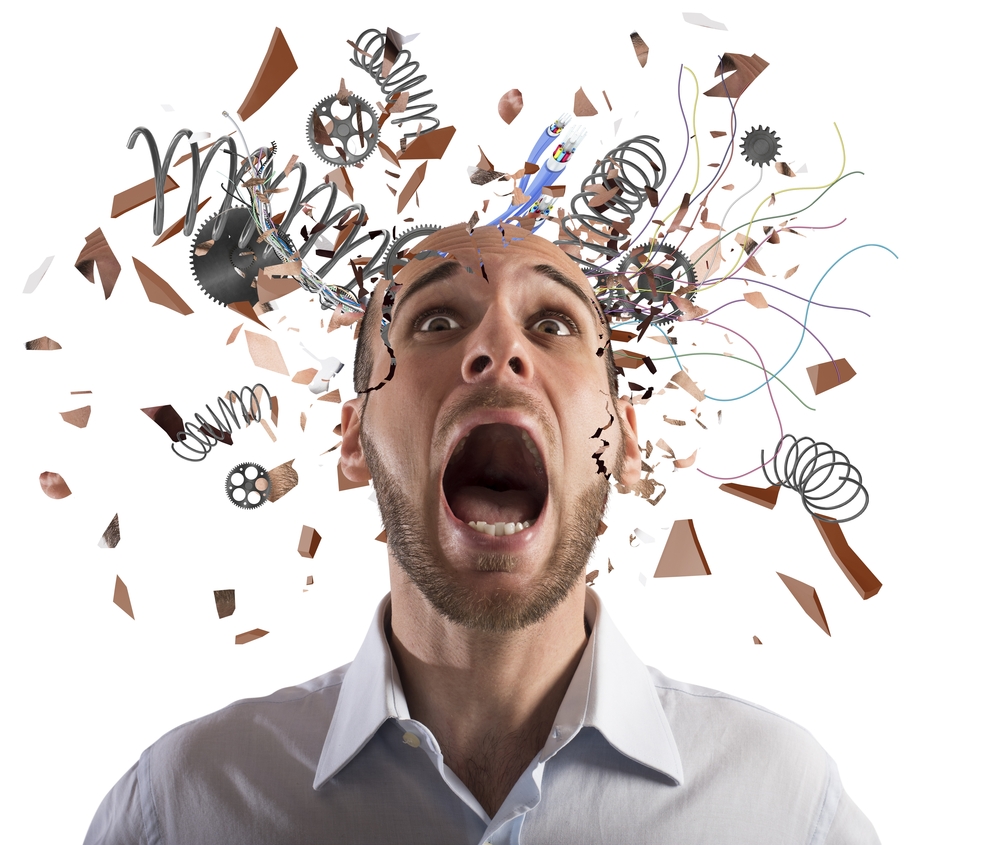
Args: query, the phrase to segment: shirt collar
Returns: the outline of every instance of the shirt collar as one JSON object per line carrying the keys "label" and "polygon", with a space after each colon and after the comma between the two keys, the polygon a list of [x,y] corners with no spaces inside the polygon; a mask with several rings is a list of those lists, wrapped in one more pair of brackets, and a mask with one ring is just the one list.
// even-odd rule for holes
{"label": "shirt collar", "polygon": [[[620,753],[681,783],[683,778],[679,753],[667,719],[646,668],[618,631],[594,590],[588,589],[584,614],[593,631],[556,717],[555,727],[563,736],[557,747],[562,747],[583,727],[593,727]],[[340,694],[319,760],[313,785],[316,790],[345,767],[364,747],[387,719],[409,720],[409,712],[385,632],[384,621],[390,598],[387,594],[379,604],[361,648],[344,675]]]}

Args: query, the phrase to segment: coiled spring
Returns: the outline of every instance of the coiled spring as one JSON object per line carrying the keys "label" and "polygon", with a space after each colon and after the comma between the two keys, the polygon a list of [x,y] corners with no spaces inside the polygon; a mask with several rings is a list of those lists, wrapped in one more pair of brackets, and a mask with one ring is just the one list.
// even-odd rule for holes
{"label": "coiled spring", "polygon": [[[235,424],[236,428],[241,428],[241,418],[248,426],[252,422],[261,422],[262,395],[267,395],[269,411],[274,409],[274,401],[266,387],[259,383],[253,386],[243,386],[238,394],[232,390],[224,396],[217,397],[221,418],[206,403],[206,409],[214,423],[210,423],[199,413],[194,414],[195,422],[187,422],[183,425],[186,432],[185,439],[172,443],[171,448],[179,457],[192,462],[202,461],[219,441],[230,442],[233,429],[229,421]],[[196,456],[189,457],[176,450],[179,444]],[[234,407],[238,401],[239,411]]]}
{"label": "coiled spring", "polygon": [[[404,112],[390,121],[394,125],[412,124],[416,120],[420,135],[439,127],[440,121],[433,113],[437,108],[436,104],[420,101],[432,93],[432,88],[417,92],[412,91],[424,83],[428,77],[419,73],[419,63],[413,59],[409,49],[401,49],[388,77],[382,78],[382,66],[386,43],[386,34],[375,29],[367,29],[355,41],[359,49],[355,49],[350,62],[364,71],[376,81],[385,97],[391,99],[408,91],[408,99]],[[418,131],[404,132],[404,139],[416,138]]]}
{"label": "coiled spring", "polygon": [[[779,442],[772,459],[767,461],[762,449],[761,461],[765,476],[770,484],[779,485],[797,491],[807,511],[820,521],[841,523],[855,519],[866,510],[870,498],[862,482],[861,472],[843,454],[824,442],[818,442],[808,437],[797,438],[787,433]],[[838,517],[825,516],[817,511],[833,511],[845,508],[855,509],[861,506],[853,515]],[[773,480],[768,472],[768,462],[776,474]],[[783,461],[778,462],[784,449]],[[856,501],[860,495],[864,501]]]}

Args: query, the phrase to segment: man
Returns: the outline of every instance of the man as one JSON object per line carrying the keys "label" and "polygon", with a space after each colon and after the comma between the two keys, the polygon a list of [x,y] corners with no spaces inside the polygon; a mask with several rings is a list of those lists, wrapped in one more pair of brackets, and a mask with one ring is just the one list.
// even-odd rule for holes
{"label": "man", "polygon": [[359,396],[344,406],[342,467],[351,480],[373,479],[388,538],[391,587],[353,664],[263,699],[243,701],[172,731],[152,746],[104,799],[86,843],[559,843],[878,843],[871,825],[843,791],[833,762],[805,730],[763,709],[724,694],[674,681],[640,664],[585,583],[585,569],[607,501],[610,473],[626,486],[638,480],[640,463],[634,408],[617,400],[606,324],[585,277],[568,257],[545,240],[456,226],[430,236],[388,289],[384,281],[375,292],[361,329],[355,374]]}

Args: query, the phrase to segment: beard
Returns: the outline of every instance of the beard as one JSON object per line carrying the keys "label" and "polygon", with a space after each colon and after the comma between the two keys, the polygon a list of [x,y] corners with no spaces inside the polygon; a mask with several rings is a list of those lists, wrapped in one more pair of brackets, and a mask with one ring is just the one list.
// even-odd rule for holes
{"label": "beard", "polygon": [[[571,500],[563,511],[568,515],[563,525],[557,528],[558,542],[539,579],[526,593],[498,587],[490,592],[472,589],[456,582],[442,567],[432,547],[429,527],[413,516],[422,512],[418,498],[407,493],[405,485],[393,474],[364,425],[362,416],[361,441],[364,454],[372,479],[387,538],[387,544],[400,567],[437,612],[449,620],[469,629],[491,633],[509,633],[539,622],[561,603],[580,579],[593,552],[602,518],[606,511],[610,486],[603,474],[595,472],[593,482]],[[516,556],[498,553],[477,555],[475,563],[479,572],[513,572],[519,563]],[[614,476],[620,476],[624,460],[624,430],[619,418],[621,440],[614,463]]]}

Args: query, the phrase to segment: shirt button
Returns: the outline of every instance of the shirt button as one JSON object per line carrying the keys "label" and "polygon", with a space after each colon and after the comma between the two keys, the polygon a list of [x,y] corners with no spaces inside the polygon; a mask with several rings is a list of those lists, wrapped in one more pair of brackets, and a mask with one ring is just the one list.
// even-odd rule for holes
{"label": "shirt button", "polygon": [[418,748],[420,745],[420,740],[418,736],[411,732],[405,732],[402,738],[404,743],[414,748]]}

